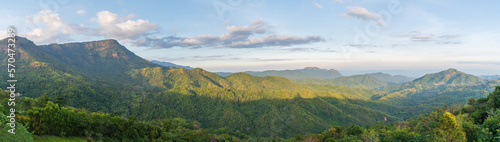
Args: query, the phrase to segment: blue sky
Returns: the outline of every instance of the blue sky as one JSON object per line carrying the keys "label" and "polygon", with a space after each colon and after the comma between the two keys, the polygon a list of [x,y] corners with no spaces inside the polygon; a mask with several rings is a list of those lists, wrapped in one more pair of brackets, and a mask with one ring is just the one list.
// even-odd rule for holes
{"label": "blue sky", "polygon": [[39,44],[89,41],[107,39],[116,39],[130,50],[145,59],[165,61],[202,68],[211,71],[230,71],[297,69],[312,66],[329,69],[346,70],[439,70],[454,68],[478,75],[493,74],[500,74],[500,26],[499,1],[405,0],[289,0],[285,1],[257,0],[202,0],[164,1],[98,1],[46,0],[34,1],[20,0],[0,5],[0,24],[5,30],[0,29],[3,34],[9,25],[13,25],[18,29],[18,33]]}

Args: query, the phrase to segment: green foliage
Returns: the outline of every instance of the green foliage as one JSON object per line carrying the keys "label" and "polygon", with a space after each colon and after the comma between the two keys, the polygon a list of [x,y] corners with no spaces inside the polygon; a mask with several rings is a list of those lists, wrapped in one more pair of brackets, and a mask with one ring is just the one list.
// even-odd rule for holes
{"label": "green foliage", "polygon": [[378,135],[380,135],[374,130],[370,130],[364,129],[362,134],[360,135],[362,136],[360,136],[363,141],[364,142],[379,142],[380,140]]}
{"label": "green foliage", "polygon": [[237,132],[216,130],[214,134],[210,130],[197,128],[200,124],[196,122],[178,118],[153,121],[139,121],[132,116],[125,118],[96,112],[92,113],[82,110],[69,109],[65,107],[61,107],[49,101],[44,108],[34,107],[28,111],[30,119],[30,128],[38,135],[70,136],[85,137],[92,140],[98,140],[107,141],[111,140],[126,141],[139,141],[162,140],[185,141],[205,141],[212,137],[216,137],[219,140],[226,140],[247,138],[247,135]]}
{"label": "green foliage", "polygon": [[347,134],[349,135],[353,135],[358,136],[363,133],[363,129],[359,126],[355,125],[352,125],[348,127],[347,130]]}
{"label": "green foliage", "polygon": [[[5,142],[32,142],[34,141],[32,136],[31,135],[27,130],[21,123],[15,122],[15,128],[14,130],[15,134],[9,133],[9,130],[12,129],[8,124],[9,122],[9,118],[8,120],[7,116],[2,113],[0,113],[0,141]],[[0,109],[1,111],[1,107]]]}
{"label": "green foliage", "polygon": [[87,142],[87,139],[86,139],[82,137],[62,137],[52,136],[48,135],[42,136],[33,135],[34,140],[37,142]]}
{"label": "green foliage", "polygon": [[385,131],[385,136],[383,140],[384,141],[404,142],[413,141],[420,141],[421,136],[418,132],[412,131],[411,130],[411,129],[407,127],[401,128],[397,127],[396,130],[390,131]]}

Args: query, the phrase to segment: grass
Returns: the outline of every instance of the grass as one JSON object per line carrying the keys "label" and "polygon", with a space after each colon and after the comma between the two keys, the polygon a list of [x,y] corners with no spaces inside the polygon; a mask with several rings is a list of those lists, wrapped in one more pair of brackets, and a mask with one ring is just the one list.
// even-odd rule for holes
{"label": "grass", "polygon": [[85,138],[81,137],[62,137],[52,136],[48,135],[42,136],[33,135],[34,141],[37,142],[87,142]]}

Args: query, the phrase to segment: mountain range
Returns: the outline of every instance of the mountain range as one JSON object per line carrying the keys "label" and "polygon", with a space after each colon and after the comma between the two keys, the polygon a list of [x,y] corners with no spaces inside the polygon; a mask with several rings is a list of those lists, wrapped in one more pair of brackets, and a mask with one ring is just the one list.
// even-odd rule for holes
{"label": "mountain range", "polygon": [[480,78],[487,79],[491,79],[500,80],[500,75],[484,75],[479,77],[482,77]]}
{"label": "mountain range", "polygon": [[[167,118],[184,118],[196,121],[206,128],[228,128],[257,136],[276,136],[291,137],[295,135],[322,131],[333,125],[347,126],[352,124],[361,125],[374,124],[378,121],[397,121],[431,111],[432,107],[437,105],[463,103],[472,97],[476,98],[486,96],[488,91],[500,82],[495,80],[487,80],[452,69],[424,76],[411,81],[411,77],[393,76],[381,73],[359,75],[344,77],[337,70],[312,67],[295,70],[252,72],[235,73],[223,76],[199,68],[189,69],[173,66],[167,67],[160,62],[146,60],[134,54],[115,40],[107,40],[60,44],[38,45],[23,37],[16,37],[17,44],[16,77],[19,91],[23,96],[36,98],[45,94],[49,97],[62,97],[66,99],[69,106],[125,116],[132,115],[141,120],[153,120]],[[7,69],[6,39],[0,41],[0,52],[1,66]],[[0,79],[7,80],[7,72],[0,72]],[[0,86],[7,87],[7,82],[0,82]]]}
{"label": "mountain range", "polygon": [[184,66],[175,64],[170,62],[160,61],[154,60],[149,61],[152,63],[154,63],[162,66],[169,67],[175,67],[189,69],[193,69],[192,67],[188,66]]}
{"label": "mountain range", "polygon": [[[303,79],[307,78],[320,79],[331,79],[340,77],[344,76],[338,71],[333,69],[321,69],[317,67],[305,67],[304,69],[288,70],[276,70],[256,71],[246,71],[246,73],[250,74],[250,75],[262,77],[267,76],[277,76],[284,77],[290,79]],[[226,76],[232,73],[224,72],[219,72],[218,74],[222,76]]]}

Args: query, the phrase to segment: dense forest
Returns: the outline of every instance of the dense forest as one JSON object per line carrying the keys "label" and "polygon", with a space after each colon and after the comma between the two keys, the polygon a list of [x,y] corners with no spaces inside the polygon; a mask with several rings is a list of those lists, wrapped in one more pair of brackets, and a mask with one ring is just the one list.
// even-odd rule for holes
{"label": "dense forest", "polygon": [[[2,91],[0,110],[2,111],[0,125],[5,131],[0,132],[4,141],[30,141],[45,136],[70,137],[82,138],[91,141],[278,141],[495,141],[499,135],[499,101],[500,81],[492,79],[484,79],[452,69],[426,75],[412,81],[406,77],[378,73],[343,77],[338,71],[315,68],[308,68],[296,70],[266,72],[278,73],[288,72],[289,78],[263,74],[256,76],[244,72],[230,74],[223,76],[198,68],[190,69],[162,66],[138,57],[114,40],[106,40],[89,42],[42,45],[38,46],[26,38],[16,37],[18,43],[16,68],[18,95],[16,99],[16,134],[14,138],[6,135],[11,107],[7,105],[8,92]],[[7,68],[7,51],[0,50],[1,66]],[[5,49],[6,40],[1,40],[0,48]],[[0,78],[6,80],[6,72],[1,72]],[[7,82],[0,82],[0,86],[8,86]]]}
{"label": "dense forest", "polygon": [[[212,129],[203,128],[199,122],[180,118],[165,119],[150,121],[140,121],[134,116],[121,117],[113,114],[98,112],[92,112],[67,106],[64,99],[47,97],[46,95],[36,99],[21,97],[17,106],[22,107],[15,107],[18,111],[16,135],[7,134],[9,112],[4,105],[0,105],[0,122],[2,141],[33,141],[32,135],[39,135],[72,136],[85,137],[87,141],[318,141],[367,141],[371,142],[382,141],[483,141],[500,141],[500,87],[496,87],[495,91],[491,93],[485,98],[476,99],[472,98],[463,106],[457,107],[445,105],[441,108],[435,108],[436,111],[403,121],[391,123],[379,121],[375,124],[364,126],[352,125],[347,127],[334,125],[316,133],[297,134],[293,137],[281,137],[277,136],[265,137],[257,137],[253,135],[248,135],[238,130],[234,131],[227,128]],[[9,92],[3,90],[0,99],[6,103]]]}

